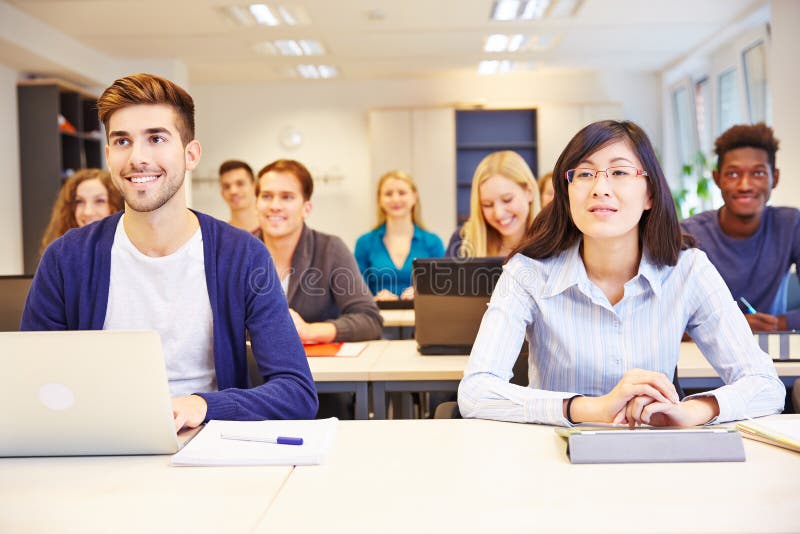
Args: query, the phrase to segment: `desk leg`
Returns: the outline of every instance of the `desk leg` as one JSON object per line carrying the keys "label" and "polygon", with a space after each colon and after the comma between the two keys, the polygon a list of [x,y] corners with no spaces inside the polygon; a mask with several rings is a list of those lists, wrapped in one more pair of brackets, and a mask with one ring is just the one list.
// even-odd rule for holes
{"label": "desk leg", "polygon": [[354,387],[355,393],[355,418],[358,420],[365,420],[369,418],[368,414],[369,410],[368,387],[367,382],[357,382]]}
{"label": "desk leg", "polygon": [[374,415],[374,419],[382,420],[386,419],[386,392],[385,388],[386,386],[385,382],[379,381],[374,381],[371,383]]}

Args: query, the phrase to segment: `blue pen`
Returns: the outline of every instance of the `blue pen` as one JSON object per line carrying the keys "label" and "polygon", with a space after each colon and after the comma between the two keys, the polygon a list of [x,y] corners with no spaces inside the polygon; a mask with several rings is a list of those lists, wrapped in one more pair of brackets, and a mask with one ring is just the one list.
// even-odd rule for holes
{"label": "blue pen", "polygon": [[255,435],[236,434],[224,433],[220,435],[220,439],[243,441],[248,441],[289,445],[303,445],[303,438],[299,437],[279,436]]}
{"label": "blue pen", "polygon": [[740,297],[740,301],[744,304],[749,314],[756,314],[757,312],[755,308],[749,303],[745,297]]}

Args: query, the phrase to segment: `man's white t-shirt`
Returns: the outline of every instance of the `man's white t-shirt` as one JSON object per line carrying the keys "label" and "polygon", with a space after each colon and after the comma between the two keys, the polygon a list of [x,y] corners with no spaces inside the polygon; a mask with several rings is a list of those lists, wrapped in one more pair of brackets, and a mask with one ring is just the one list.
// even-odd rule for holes
{"label": "man's white t-shirt", "polygon": [[111,272],[107,312],[103,328],[109,330],[153,329],[159,332],[162,343],[170,392],[173,397],[182,396],[198,392],[209,392],[218,390],[213,359],[213,317],[206,284],[202,234],[199,228],[185,244],[172,254],[162,257],[149,257],[140,252],[129,239],[120,217],[111,251]]}

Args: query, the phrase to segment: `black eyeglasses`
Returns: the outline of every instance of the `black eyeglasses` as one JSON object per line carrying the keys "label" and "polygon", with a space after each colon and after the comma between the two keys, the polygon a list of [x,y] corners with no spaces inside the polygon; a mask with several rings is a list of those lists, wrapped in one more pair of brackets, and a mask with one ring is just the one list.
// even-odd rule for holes
{"label": "black eyeglasses", "polygon": [[600,173],[604,173],[610,184],[614,185],[634,180],[639,176],[648,176],[647,172],[632,166],[614,166],[603,170],[588,168],[579,168],[571,169],[565,172],[565,178],[568,183],[580,185],[590,184],[594,182]]}

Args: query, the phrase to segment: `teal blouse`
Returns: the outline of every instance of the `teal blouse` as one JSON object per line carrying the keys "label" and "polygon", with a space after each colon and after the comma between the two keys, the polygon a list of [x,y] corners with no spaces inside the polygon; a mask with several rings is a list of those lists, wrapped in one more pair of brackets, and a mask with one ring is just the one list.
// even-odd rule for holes
{"label": "teal blouse", "polygon": [[445,250],[442,241],[436,234],[426,231],[415,224],[410,251],[400,269],[394,264],[384,243],[384,238],[386,231],[385,224],[361,236],[356,243],[355,252],[355,257],[362,275],[373,294],[377,294],[381,289],[386,289],[399,296],[404,289],[412,285],[412,263],[414,258],[428,258],[443,257]]}

